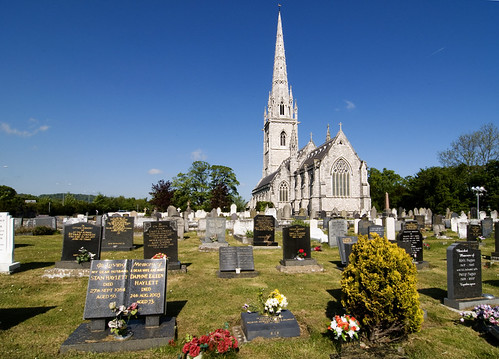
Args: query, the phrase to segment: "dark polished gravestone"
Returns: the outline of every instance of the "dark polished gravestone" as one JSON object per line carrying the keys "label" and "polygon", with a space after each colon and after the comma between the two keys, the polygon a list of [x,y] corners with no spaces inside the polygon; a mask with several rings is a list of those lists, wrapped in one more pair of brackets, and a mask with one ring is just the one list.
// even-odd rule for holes
{"label": "dark polished gravestone", "polygon": [[295,317],[289,310],[283,310],[280,317],[264,316],[254,312],[241,312],[241,326],[247,341],[250,341],[258,337],[267,338],[298,337],[300,336],[300,329]]}
{"label": "dark polished gravestone", "polygon": [[259,274],[255,270],[253,252],[253,247],[219,247],[219,270],[217,274],[219,278],[250,278],[255,277]]}
{"label": "dark polished gravestone", "polygon": [[468,224],[467,227],[467,241],[478,241],[479,237],[483,234],[482,233],[481,225],[477,224]]}
{"label": "dark polished gravestone", "polygon": [[[166,298],[167,268],[165,259],[149,260],[134,259],[130,260],[102,260],[92,261],[87,291],[84,313],[84,319],[90,319],[91,323],[83,323],[76,329],[62,345],[60,349],[61,353],[71,350],[94,352],[109,352],[145,349],[167,345],[169,341],[175,338],[176,319],[162,317],[166,312]],[[134,302],[138,303],[138,314],[145,317],[145,323],[141,320],[131,320],[130,327],[134,335],[126,341],[116,340],[108,333],[107,323],[114,315],[109,306],[110,302],[115,302],[117,306],[122,305],[128,306]]]}
{"label": "dark polished gravestone", "polygon": [[[410,242],[410,256],[416,263],[423,262],[423,237],[419,229],[418,223],[414,221],[406,221],[401,232],[399,232],[397,239],[398,242]],[[403,248],[405,247],[403,244],[399,246]]]}
{"label": "dark polished gravestone", "polygon": [[134,219],[133,217],[110,217],[105,221],[104,234],[101,249],[103,251],[128,251],[133,249],[133,241]]}
{"label": "dark polished gravestone", "polygon": [[[283,258],[280,262],[280,265],[276,267],[280,272],[296,273],[319,272],[323,272],[323,267],[318,264],[316,260],[311,258],[310,227],[301,226],[299,225],[292,226],[283,228]],[[299,250],[303,250],[304,259],[298,259]]]}
{"label": "dark polished gravestone", "polygon": [[178,258],[178,246],[177,223],[176,221],[157,221],[155,222],[144,222],[143,230],[144,246],[144,259],[150,259],[155,255],[159,253],[163,253],[167,255],[168,259],[168,270],[177,270],[181,268],[181,264]]}
{"label": "dark polished gravestone", "polygon": [[100,259],[101,235],[102,227],[86,223],[79,223],[75,224],[67,225],[64,228],[63,245],[61,259],[55,266],[56,268],[67,269],[73,269],[90,268],[90,262],[79,264],[76,261],[76,257],[79,253],[79,249],[83,248],[95,255],[94,260]]}
{"label": "dark polished gravestone", "polygon": [[338,245],[341,263],[344,266],[348,265],[349,261],[349,255],[351,254],[353,245],[358,242],[358,238],[356,237],[350,236],[346,236],[344,237],[339,237],[338,240]]}
{"label": "dark polished gravestone", "polygon": [[368,227],[369,239],[373,239],[372,238],[371,234],[374,233],[378,234],[381,237],[385,236],[384,235],[384,227],[379,225],[372,225]]}
{"label": "dark polished gravestone", "polygon": [[495,247],[495,251],[491,253],[491,258],[495,260],[499,260],[499,222],[496,222],[494,225]]}
{"label": "dark polished gravestone", "polygon": [[255,246],[276,246],[279,244],[275,240],[275,227],[276,225],[274,217],[269,215],[258,215],[254,217],[253,244]]}
{"label": "dark polished gravestone", "polygon": [[492,218],[486,218],[481,221],[482,232],[482,236],[486,238],[487,238],[492,234],[493,230],[493,222]]}

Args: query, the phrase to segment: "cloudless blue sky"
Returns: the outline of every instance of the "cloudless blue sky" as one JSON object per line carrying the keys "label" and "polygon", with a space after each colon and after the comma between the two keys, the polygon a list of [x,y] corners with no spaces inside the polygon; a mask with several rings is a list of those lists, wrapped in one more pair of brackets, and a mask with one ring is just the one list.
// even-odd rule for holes
{"label": "cloudless blue sky", "polygon": [[[278,8],[277,1],[194,0],[190,1],[58,0],[0,0],[0,183],[15,188],[18,193],[36,194],[66,192],[144,198],[159,179],[170,180],[180,172],[186,172],[195,159],[233,168],[240,182],[239,191],[247,201],[262,172],[262,139],[263,115],[271,85]],[[297,1],[281,1],[288,79],[298,104],[300,147],[306,145],[312,132],[316,146],[324,142],[328,123],[334,136],[341,121],[344,131],[361,159],[370,167],[391,169],[403,176],[414,175],[422,168],[439,165],[437,155],[461,134],[477,130],[485,123],[499,124],[499,1],[475,0],[363,0]]]}

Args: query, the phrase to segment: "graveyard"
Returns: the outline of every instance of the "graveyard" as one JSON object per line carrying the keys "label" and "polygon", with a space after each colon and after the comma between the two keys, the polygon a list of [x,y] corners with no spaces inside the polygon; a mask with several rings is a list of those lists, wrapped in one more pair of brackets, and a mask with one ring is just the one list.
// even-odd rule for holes
{"label": "graveyard", "polygon": [[[200,247],[207,238],[194,231],[185,232],[182,240],[178,240],[178,259],[187,270],[168,273],[166,293],[166,316],[176,318],[177,332],[176,340],[155,348],[134,351],[103,353],[82,353],[72,350],[60,353],[61,346],[80,325],[89,321],[83,319],[86,307],[88,276],[53,278],[45,276],[61,258],[63,238],[61,234],[46,236],[15,235],[15,260],[20,263],[19,272],[1,276],[0,287],[0,353],[2,357],[17,358],[89,357],[94,358],[176,358],[181,352],[186,334],[199,336],[223,327],[227,323],[230,331],[241,325],[242,306],[255,300],[261,287],[267,292],[277,289],[287,297],[288,307],[298,322],[300,336],[287,338],[256,338],[246,343],[239,343],[239,352],[226,357],[251,358],[327,358],[336,351],[327,329],[334,314],[343,314],[340,284],[343,259],[338,248],[312,240],[306,254],[324,270],[301,273],[277,270],[283,260],[283,231],[275,230],[275,248],[254,250],[252,254],[253,266],[258,275],[244,276],[218,276],[219,272],[232,269],[222,265],[222,258],[230,258],[243,268],[248,261],[248,246],[237,240],[227,231],[226,239],[228,246],[221,251],[201,251]],[[429,266],[417,272],[417,286],[421,308],[426,312],[421,331],[395,343],[375,345],[363,340],[344,345],[342,358],[401,358],[468,357],[475,358],[499,356],[498,342],[459,322],[459,311],[443,305],[448,295],[447,263],[448,247],[459,240],[455,232],[445,231],[448,238],[436,237],[428,227],[422,231],[424,238],[424,259]],[[144,236],[142,231],[135,231],[132,249],[100,251],[100,259],[128,263],[144,258]],[[499,262],[481,259],[482,292],[499,297]],[[482,254],[489,255],[495,250],[493,233],[478,246]],[[346,235],[356,238],[350,226]],[[311,250],[320,245],[321,251]],[[300,231],[294,228],[294,235]]]}

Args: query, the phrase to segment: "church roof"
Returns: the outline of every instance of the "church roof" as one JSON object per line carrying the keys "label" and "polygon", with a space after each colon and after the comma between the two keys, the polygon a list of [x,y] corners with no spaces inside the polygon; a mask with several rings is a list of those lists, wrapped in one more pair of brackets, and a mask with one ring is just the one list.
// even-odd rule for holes
{"label": "church roof", "polygon": [[326,156],[334,141],[334,139],[326,142],[312,151],[305,159],[300,167],[304,167],[313,164],[315,160],[321,160]]}
{"label": "church roof", "polygon": [[270,184],[273,180],[279,171],[280,170],[278,170],[261,179],[257,186],[254,188],[253,192],[254,192]]}

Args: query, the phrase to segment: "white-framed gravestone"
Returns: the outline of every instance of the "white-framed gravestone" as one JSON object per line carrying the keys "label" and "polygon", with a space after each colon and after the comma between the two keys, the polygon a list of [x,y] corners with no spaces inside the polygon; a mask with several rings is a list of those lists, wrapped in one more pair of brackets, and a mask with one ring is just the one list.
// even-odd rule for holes
{"label": "white-framed gravestone", "polygon": [[14,257],[14,219],[6,212],[0,212],[0,273],[10,274],[20,269],[20,262],[15,262]]}

